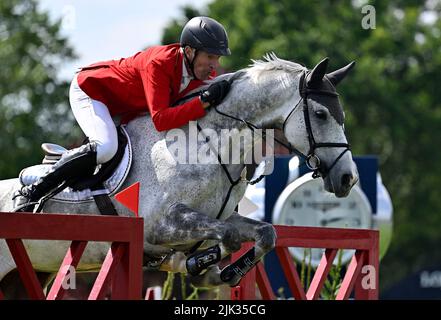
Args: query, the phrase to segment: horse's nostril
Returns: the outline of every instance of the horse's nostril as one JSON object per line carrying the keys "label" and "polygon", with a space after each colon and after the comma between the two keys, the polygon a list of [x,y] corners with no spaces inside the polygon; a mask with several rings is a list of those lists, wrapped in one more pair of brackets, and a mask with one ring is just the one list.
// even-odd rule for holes
{"label": "horse's nostril", "polygon": [[350,186],[350,184],[352,180],[352,174],[344,174],[341,179],[342,186]]}

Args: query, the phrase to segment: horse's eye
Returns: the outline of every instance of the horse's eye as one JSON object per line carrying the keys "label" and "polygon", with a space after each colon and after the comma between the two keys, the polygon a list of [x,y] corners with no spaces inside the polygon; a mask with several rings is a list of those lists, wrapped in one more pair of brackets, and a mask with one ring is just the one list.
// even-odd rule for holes
{"label": "horse's eye", "polygon": [[327,115],[325,111],[321,110],[319,110],[315,112],[316,117],[322,120],[326,120],[327,119]]}

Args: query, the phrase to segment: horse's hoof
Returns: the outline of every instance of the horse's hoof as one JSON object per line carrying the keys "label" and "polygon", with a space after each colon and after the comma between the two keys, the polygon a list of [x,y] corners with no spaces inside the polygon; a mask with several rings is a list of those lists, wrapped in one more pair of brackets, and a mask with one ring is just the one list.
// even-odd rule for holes
{"label": "horse's hoof", "polygon": [[241,280],[243,276],[237,273],[234,268],[231,265],[226,267],[221,271],[220,277],[223,282],[231,287],[234,287],[238,285]]}

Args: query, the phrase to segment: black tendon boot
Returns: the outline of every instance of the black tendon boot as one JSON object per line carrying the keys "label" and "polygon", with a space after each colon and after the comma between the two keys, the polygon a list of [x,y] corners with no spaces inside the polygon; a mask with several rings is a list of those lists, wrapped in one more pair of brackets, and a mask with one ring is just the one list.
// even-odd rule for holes
{"label": "black tendon boot", "polygon": [[56,163],[53,166],[47,174],[31,185],[22,187],[21,189],[14,193],[13,199],[14,201],[14,208],[13,212],[32,212],[36,203],[44,196],[48,194],[56,188],[62,183],[75,177],[91,170],[97,165],[96,160],[96,143],[92,142],[71,150],[62,155],[61,159]]}

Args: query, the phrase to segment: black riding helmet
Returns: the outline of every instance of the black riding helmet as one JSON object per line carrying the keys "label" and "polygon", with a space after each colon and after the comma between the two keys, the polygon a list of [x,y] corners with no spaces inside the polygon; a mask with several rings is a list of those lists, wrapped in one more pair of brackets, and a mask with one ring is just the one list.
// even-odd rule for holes
{"label": "black riding helmet", "polygon": [[195,49],[204,51],[208,53],[223,56],[227,56],[231,54],[230,50],[228,47],[228,37],[225,28],[220,23],[213,19],[208,17],[195,17],[190,20],[187,23],[184,27],[181,34],[180,43],[182,47],[189,46]]}
{"label": "black riding helmet", "polygon": [[194,78],[198,79],[194,71],[194,62],[199,51],[200,50],[212,54],[223,56],[227,56],[231,54],[230,50],[228,47],[228,37],[226,31],[222,25],[214,19],[207,17],[195,17],[190,20],[187,23],[184,27],[181,34],[180,43],[181,47],[184,48],[188,46],[197,50],[191,62],[184,51],[185,58],[192,71]]}

